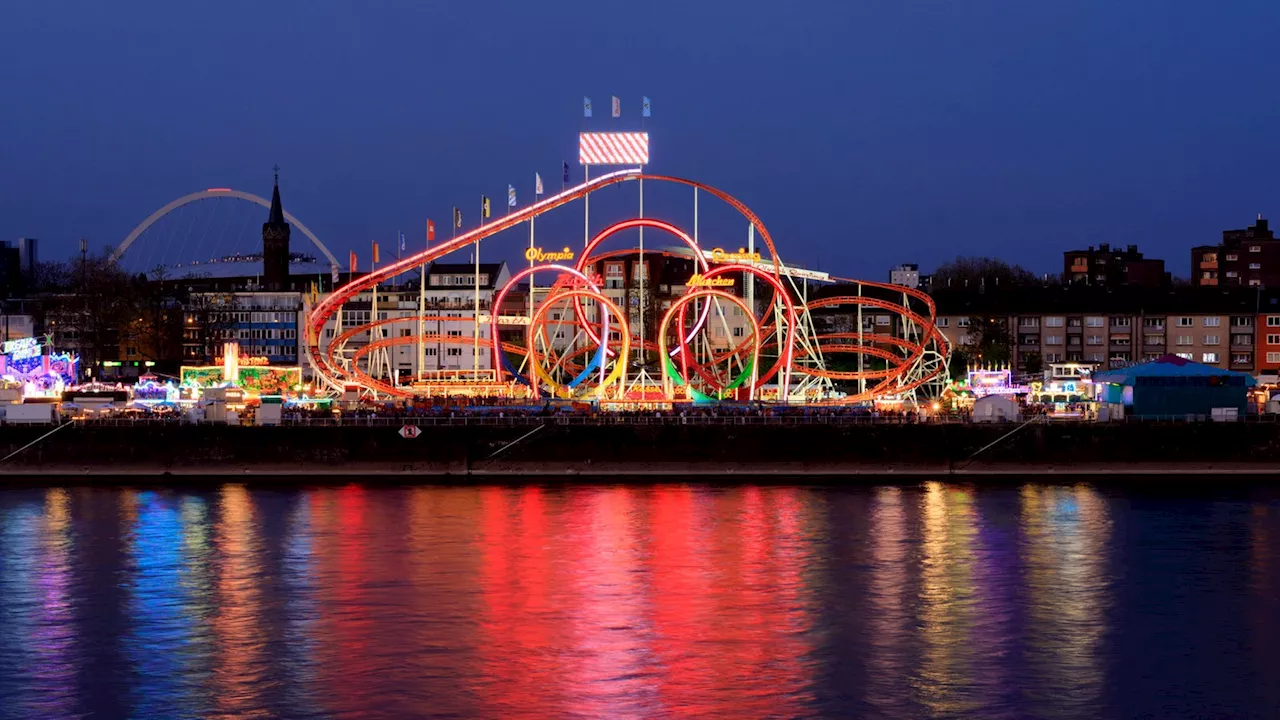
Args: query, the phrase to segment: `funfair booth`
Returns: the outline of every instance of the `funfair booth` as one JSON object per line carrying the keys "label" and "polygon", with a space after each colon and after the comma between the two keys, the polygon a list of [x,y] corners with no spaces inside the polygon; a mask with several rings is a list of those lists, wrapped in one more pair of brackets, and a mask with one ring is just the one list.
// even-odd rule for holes
{"label": "funfair booth", "polygon": [[47,400],[60,398],[65,389],[77,384],[79,358],[75,354],[54,352],[49,344],[33,337],[5,341],[0,348],[0,384],[10,388],[21,387],[22,400],[40,399]]}

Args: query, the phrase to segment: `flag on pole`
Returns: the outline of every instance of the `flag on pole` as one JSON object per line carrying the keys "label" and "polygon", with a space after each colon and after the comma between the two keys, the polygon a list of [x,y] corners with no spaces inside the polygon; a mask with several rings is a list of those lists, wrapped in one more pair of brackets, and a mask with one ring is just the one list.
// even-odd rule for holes
{"label": "flag on pole", "polygon": [[357,256],[355,250],[350,251],[349,260],[349,272],[353,275],[357,273]]}
{"label": "flag on pole", "polygon": [[380,261],[379,247],[377,242],[375,240],[372,244],[372,263],[375,265],[379,263]]}
{"label": "flag on pole", "polygon": [[426,228],[426,239],[428,244],[435,241],[435,227],[433,222],[428,218]]}
{"label": "flag on pole", "polygon": [[568,162],[563,162],[563,174],[562,179],[564,183],[569,183],[569,166]]}
{"label": "flag on pole", "polygon": [[336,288],[339,282],[339,267],[336,263],[331,265],[331,288],[337,289]]}
{"label": "flag on pole", "polygon": [[616,118],[620,117],[620,99],[616,96],[612,96],[612,117]]}
{"label": "flag on pole", "polygon": [[491,217],[490,200],[487,196],[482,196],[482,218],[487,219]]}
{"label": "flag on pole", "polygon": [[508,191],[507,204],[509,208],[516,206],[517,202],[516,192],[515,187],[509,184]]}
{"label": "flag on pole", "polygon": [[649,98],[645,96],[642,101],[642,117],[648,118],[651,117],[651,102]]}
{"label": "flag on pole", "polygon": [[539,173],[535,173],[535,196],[540,196],[544,193],[544,189],[543,182],[541,178]]}
{"label": "flag on pole", "polygon": [[584,118],[592,118],[592,106],[590,98],[584,96],[583,102],[583,106]]}
{"label": "flag on pole", "polygon": [[462,213],[459,208],[455,207],[453,209],[453,219],[455,228],[460,228],[462,225]]}
{"label": "flag on pole", "polygon": [[407,250],[406,240],[405,235],[401,232],[399,237],[400,241],[400,251],[403,252]]}

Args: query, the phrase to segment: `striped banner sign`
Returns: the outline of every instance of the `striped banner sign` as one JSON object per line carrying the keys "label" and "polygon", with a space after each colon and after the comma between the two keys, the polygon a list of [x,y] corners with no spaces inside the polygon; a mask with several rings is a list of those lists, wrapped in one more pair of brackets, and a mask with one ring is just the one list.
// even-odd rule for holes
{"label": "striped banner sign", "polygon": [[580,134],[580,147],[579,160],[581,165],[646,165],[649,160],[648,134],[644,132],[589,132]]}

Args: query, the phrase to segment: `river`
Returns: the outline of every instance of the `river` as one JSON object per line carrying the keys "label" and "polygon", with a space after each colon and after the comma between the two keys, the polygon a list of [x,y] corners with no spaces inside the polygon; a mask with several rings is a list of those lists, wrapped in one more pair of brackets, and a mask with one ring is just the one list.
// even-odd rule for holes
{"label": "river", "polygon": [[49,487],[0,491],[0,717],[571,718],[1100,718],[1277,717],[1280,677],[1280,493],[1247,489],[1167,493],[1078,485],[969,486],[928,483],[919,486],[852,488],[701,485],[383,488],[358,485],[289,489],[229,484],[197,491]]}

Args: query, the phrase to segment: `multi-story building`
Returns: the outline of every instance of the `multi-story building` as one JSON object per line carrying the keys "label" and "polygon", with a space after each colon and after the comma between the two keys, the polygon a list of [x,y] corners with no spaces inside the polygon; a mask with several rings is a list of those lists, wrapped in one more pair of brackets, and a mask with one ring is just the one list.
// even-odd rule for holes
{"label": "multi-story building", "polygon": [[1164,286],[1170,281],[1162,259],[1145,258],[1135,245],[1129,245],[1125,248],[1113,248],[1104,242],[1097,247],[1090,245],[1087,249],[1064,252],[1064,277],[1068,282],[1107,287],[1129,286],[1156,287]]}
{"label": "multi-story building", "polygon": [[891,269],[889,282],[892,284],[905,286],[911,288],[919,288],[921,284],[921,278],[918,264],[901,264]]}
{"label": "multi-story building", "polygon": [[1191,251],[1191,269],[1193,284],[1205,287],[1253,287],[1264,286],[1273,287],[1280,284],[1280,245],[1269,228],[1268,221],[1259,215],[1255,224],[1247,228],[1223,231],[1223,239],[1220,245],[1194,247]]}
{"label": "multi-story building", "polygon": [[222,355],[223,343],[230,341],[238,342],[240,356],[260,358],[268,365],[298,365],[302,356],[300,339],[303,320],[303,296],[297,292],[261,292],[193,293],[183,307],[183,361],[187,363],[210,363]]}
{"label": "multi-story building", "polygon": [[[1025,369],[1034,355],[1043,363],[1080,362],[1115,368],[1171,354],[1226,369],[1254,372],[1260,368],[1259,358],[1265,351],[1260,342],[1258,324],[1264,322],[1253,311],[1261,296],[1256,292],[1229,293],[1195,290],[1155,294],[1085,291],[1069,288],[1044,288],[967,298],[939,297],[939,330],[958,348],[976,345],[979,338],[970,323],[993,321],[1008,329],[1010,359],[1015,367]],[[1280,306],[1276,313],[1276,346],[1271,352],[1280,354]],[[1280,367],[1280,355],[1273,355],[1276,367]]]}

